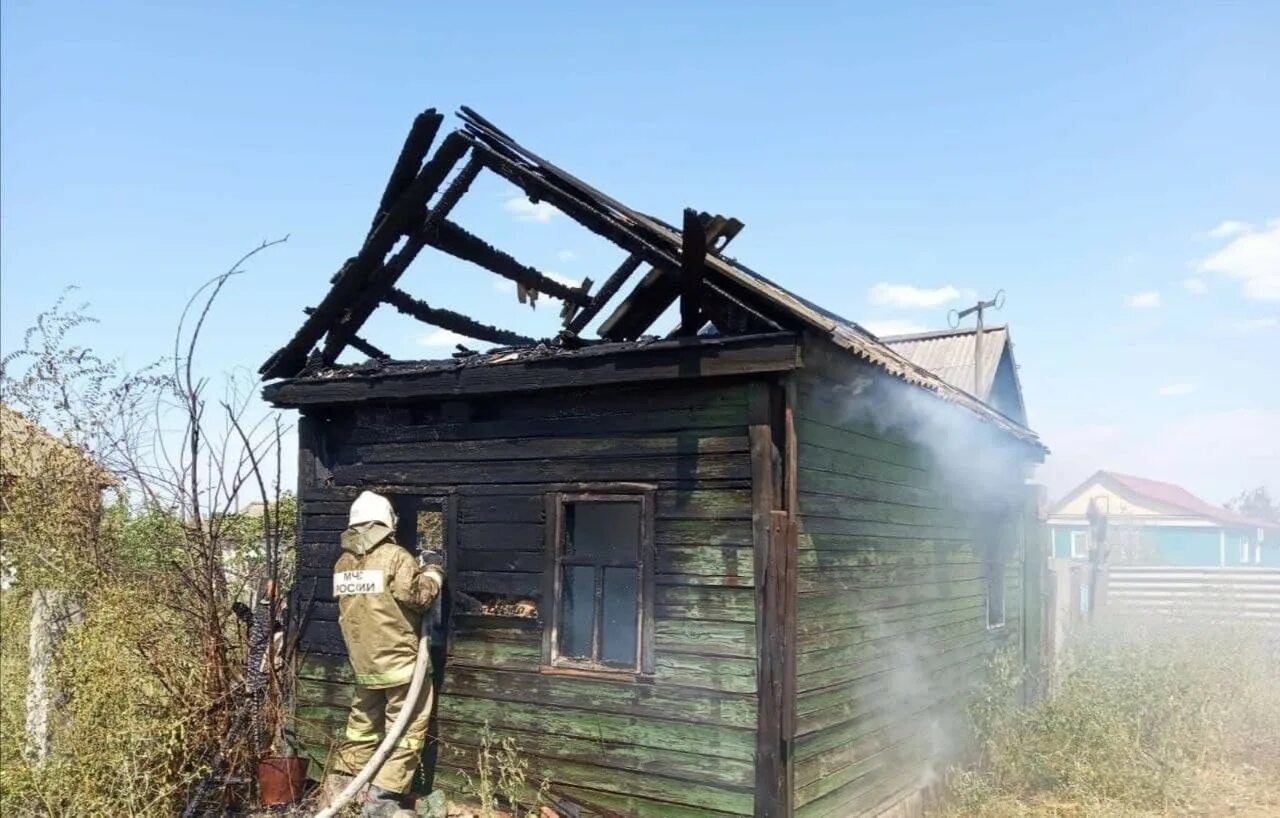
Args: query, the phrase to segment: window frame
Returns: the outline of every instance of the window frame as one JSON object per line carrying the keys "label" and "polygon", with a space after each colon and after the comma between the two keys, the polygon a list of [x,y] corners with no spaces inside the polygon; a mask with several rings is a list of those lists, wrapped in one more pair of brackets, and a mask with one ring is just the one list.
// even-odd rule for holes
{"label": "window frame", "polygon": [[[542,672],[603,676],[610,678],[639,678],[653,675],[654,600],[655,547],[654,542],[654,488],[647,486],[607,484],[568,491],[549,492],[546,496],[546,563],[544,581],[543,625]],[[592,659],[560,656],[560,637],[563,584],[562,567],[567,564],[611,565],[637,568],[637,589],[636,662],[630,666],[619,666]],[[640,504],[640,525],[637,560],[602,563],[597,560],[578,562],[564,555],[567,534],[565,509],[570,503],[620,502]],[[603,600],[597,596],[597,607],[593,615],[593,651],[598,658],[602,649],[600,609]]]}
{"label": "window frame", "polygon": [[[985,612],[984,621],[987,631],[991,633],[999,633],[1005,630],[1007,622],[1007,574],[1009,554],[1005,546],[1006,539],[1010,536],[1007,518],[998,513],[989,512],[980,530],[985,538],[984,571],[984,603]],[[998,607],[994,590],[998,584],[999,592]],[[998,621],[992,616],[998,612]]]}
{"label": "window frame", "polygon": [[[1069,531],[1069,559],[1088,559],[1089,555],[1088,531]],[[1081,553],[1078,553],[1076,549],[1077,537],[1082,545]]]}

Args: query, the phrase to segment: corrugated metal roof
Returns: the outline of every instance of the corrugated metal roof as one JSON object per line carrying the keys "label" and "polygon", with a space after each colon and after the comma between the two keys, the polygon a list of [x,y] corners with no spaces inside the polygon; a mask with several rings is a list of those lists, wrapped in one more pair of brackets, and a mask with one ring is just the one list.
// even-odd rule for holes
{"label": "corrugated metal roof", "polygon": [[1209,503],[1194,495],[1183,487],[1171,483],[1103,470],[1090,479],[1108,479],[1138,496],[1202,517],[1227,525],[1272,529],[1277,527],[1274,522],[1248,517]]}
{"label": "corrugated metal roof", "polygon": [[982,382],[975,387],[976,328],[938,331],[892,336],[882,336],[880,340],[915,364],[936,374],[950,384],[966,391],[985,401],[989,401],[997,369],[1009,337],[1007,326],[1000,325],[985,328],[983,336],[983,365]]}

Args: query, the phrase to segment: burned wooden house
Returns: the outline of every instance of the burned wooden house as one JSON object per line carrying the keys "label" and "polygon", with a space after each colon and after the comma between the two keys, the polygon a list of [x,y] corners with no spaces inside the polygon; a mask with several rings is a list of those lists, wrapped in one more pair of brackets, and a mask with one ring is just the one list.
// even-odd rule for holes
{"label": "burned wooden house", "polygon": [[[304,750],[320,767],[345,719],[350,677],[328,584],[349,502],[364,487],[396,497],[406,544],[431,541],[445,550],[450,591],[439,622],[434,656],[439,698],[426,772],[435,787],[465,792],[485,724],[498,739],[510,737],[566,813],[638,816],[838,816],[872,814],[910,803],[960,743],[959,718],[991,655],[1001,650],[1030,665],[1038,654],[1038,555],[1035,513],[1025,479],[1044,451],[1033,432],[889,349],[860,327],[794,295],[724,254],[741,222],[688,209],[679,228],[627,207],[524,148],[466,108],[432,151],[444,121],[434,110],[419,116],[390,178],[367,239],[293,338],[262,367],[269,402],[299,410],[300,567],[293,602],[304,613],[296,712]],[[599,285],[568,286],[513,258],[450,220],[450,212],[482,170],[494,173],[620,248],[620,266]],[[558,335],[540,342],[428,303],[396,286],[411,260],[429,246],[564,304]],[[394,360],[360,335],[365,320],[383,305],[497,348],[435,361]],[[650,336],[663,312],[679,307],[675,329]],[[337,361],[348,347],[369,358],[360,364]]]}

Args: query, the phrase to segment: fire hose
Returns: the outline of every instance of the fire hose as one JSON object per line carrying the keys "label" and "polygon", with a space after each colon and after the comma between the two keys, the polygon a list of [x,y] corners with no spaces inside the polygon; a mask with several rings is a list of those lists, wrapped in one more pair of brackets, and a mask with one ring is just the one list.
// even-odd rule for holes
{"label": "fire hose", "polygon": [[315,814],[312,818],[333,818],[376,774],[409,725],[421,695],[429,664],[430,635],[434,619],[435,605],[439,605],[438,599],[431,609],[424,613],[420,627],[417,657],[405,703],[371,758],[354,778],[333,800],[329,805]]}

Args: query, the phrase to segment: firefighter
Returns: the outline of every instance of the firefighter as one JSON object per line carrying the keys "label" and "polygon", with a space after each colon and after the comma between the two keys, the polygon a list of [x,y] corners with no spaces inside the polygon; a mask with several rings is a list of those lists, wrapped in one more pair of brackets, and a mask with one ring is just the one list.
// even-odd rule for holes
{"label": "firefighter", "polygon": [[355,776],[369,760],[402,708],[411,707],[414,713],[408,727],[373,780],[362,814],[368,818],[394,817],[408,791],[423,749],[434,696],[429,671],[418,702],[406,701],[416,660],[421,621],[439,594],[443,583],[441,554],[424,549],[417,559],[395,541],[396,517],[389,499],[366,490],[355,500],[350,510],[349,525],[341,537],[342,553],[334,567],[334,593],[338,600],[340,627],[355,675],[355,690],[344,738],[339,746],[333,768],[341,776]]}

